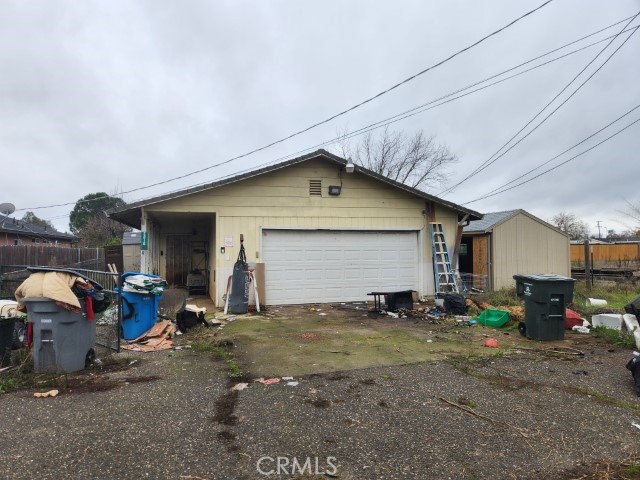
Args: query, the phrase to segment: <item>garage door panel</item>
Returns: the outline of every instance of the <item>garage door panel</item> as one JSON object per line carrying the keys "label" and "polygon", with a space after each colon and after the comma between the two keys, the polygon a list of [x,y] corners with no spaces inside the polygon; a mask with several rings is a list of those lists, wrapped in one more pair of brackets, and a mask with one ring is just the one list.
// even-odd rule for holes
{"label": "garage door panel", "polygon": [[374,290],[418,290],[418,232],[321,231],[299,230],[265,230],[263,235],[262,256],[265,266],[265,284],[267,301],[271,304],[288,304],[345,301],[362,301],[367,299],[367,292]]}

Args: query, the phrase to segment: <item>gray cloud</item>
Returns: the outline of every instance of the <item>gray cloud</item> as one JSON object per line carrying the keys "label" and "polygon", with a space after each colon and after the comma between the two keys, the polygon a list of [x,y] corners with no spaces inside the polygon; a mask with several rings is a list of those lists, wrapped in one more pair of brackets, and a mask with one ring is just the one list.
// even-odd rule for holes
{"label": "gray cloud", "polygon": [[[0,2],[0,157],[13,176],[0,198],[25,208],[76,200],[88,193],[140,187],[210,165],[276,140],[356,103],[460,49],[540,3],[499,0],[489,3],[457,1],[345,2],[155,2],[49,0],[45,2]],[[640,9],[639,1],[560,0],[462,56],[348,115],[269,150],[190,178],[128,195],[128,201],[184,187],[264,163],[334,137],[338,129],[354,129],[445,94],[633,14]],[[485,160],[542,107],[597,53],[599,46],[526,75],[395,124],[393,128],[434,134],[461,157],[452,175],[452,180],[463,177]],[[523,187],[470,205],[483,212],[522,207],[545,219],[561,210],[574,212],[594,226],[597,219],[615,226],[626,199],[639,199],[639,126],[588,154]],[[493,166],[446,197],[458,203],[473,199],[562,151],[640,102],[640,33],[633,37],[602,71],[540,129]],[[36,211],[65,230],[69,207]]]}

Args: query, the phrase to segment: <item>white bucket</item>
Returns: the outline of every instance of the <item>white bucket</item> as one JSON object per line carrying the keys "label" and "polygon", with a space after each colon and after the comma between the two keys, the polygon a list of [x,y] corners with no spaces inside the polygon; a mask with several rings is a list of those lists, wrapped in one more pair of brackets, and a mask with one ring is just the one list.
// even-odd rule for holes
{"label": "white bucket", "polygon": [[607,301],[603,299],[587,298],[586,302],[586,306],[602,306],[607,305]]}
{"label": "white bucket", "polygon": [[435,305],[438,307],[444,307],[444,299],[436,298],[435,301]]}

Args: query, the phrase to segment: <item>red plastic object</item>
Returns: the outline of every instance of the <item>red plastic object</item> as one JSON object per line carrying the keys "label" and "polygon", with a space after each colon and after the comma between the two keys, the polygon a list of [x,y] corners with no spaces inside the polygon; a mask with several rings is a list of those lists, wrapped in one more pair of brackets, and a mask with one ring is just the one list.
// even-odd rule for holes
{"label": "red plastic object", "polygon": [[487,338],[484,343],[484,346],[494,348],[498,348],[499,346],[498,342],[496,339],[492,338]]}
{"label": "red plastic object", "polygon": [[572,310],[567,308],[566,310],[565,323],[565,329],[571,329],[575,326],[582,326],[584,319],[576,312]]}

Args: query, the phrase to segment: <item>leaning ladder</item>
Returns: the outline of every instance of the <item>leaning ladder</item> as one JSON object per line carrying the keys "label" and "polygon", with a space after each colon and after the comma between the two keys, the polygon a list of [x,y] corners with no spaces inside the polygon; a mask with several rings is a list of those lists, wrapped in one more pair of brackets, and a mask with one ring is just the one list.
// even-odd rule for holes
{"label": "leaning ladder", "polygon": [[432,245],[434,272],[436,288],[436,292],[454,292],[459,293],[458,287],[451,266],[449,255],[446,244],[442,224],[435,222],[429,223]]}

